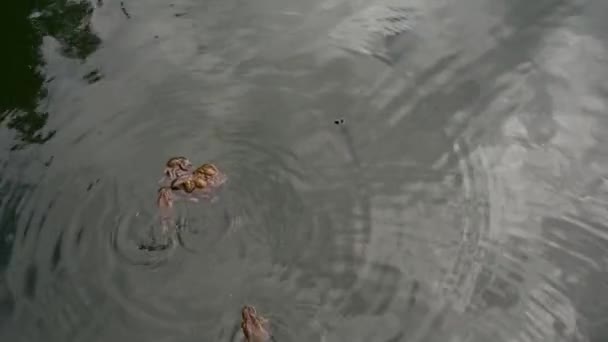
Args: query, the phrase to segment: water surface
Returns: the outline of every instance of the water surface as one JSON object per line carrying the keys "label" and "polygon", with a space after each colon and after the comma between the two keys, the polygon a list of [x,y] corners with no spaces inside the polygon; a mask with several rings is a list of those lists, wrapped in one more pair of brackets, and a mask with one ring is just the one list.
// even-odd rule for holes
{"label": "water surface", "polygon": [[[0,340],[15,341],[235,341],[240,306],[251,303],[271,319],[276,341],[502,341],[603,341],[607,338],[608,203],[607,40],[605,18],[608,5],[599,0],[547,0],[539,1],[463,0],[453,4],[443,1],[216,1],[111,1],[75,2],[52,0],[3,4],[4,53],[0,59],[6,76],[0,82],[1,140],[0,204]],[[186,155],[196,163],[212,161],[229,174],[229,181],[213,203],[178,205],[180,245],[164,251],[146,252],[136,247],[160,229],[153,200],[164,161],[172,155]]]}

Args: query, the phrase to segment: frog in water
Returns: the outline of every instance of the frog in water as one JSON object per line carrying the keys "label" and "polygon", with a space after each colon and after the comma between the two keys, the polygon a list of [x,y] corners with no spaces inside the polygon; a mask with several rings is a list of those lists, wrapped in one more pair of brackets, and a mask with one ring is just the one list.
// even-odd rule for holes
{"label": "frog in water", "polygon": [[217,167],[213,164],[205,163],[195,169],[193,173],[198,174],[208,177],[210,177],[218,173],[219,173],[219,171]]}
{"label": "frog in water", "polygon": [[266,342],[271,341],[272,335],[271,337],[269,326],[269,321],[260,315],[258,315],[254,307],[249,305],[245,305],[241,311],[242,318],[241,323],[241,329],[245,338],[245,342]]}
{"label": "frog in water", "polygon": [[164,177],[159,181],[162,182],[168,180],[173,180],[183,175],[192,173],[192,165],[191,161],[187,158],[182,156],[176,157],[171,157],[166,163],[164,171]]}
{"label": "frog in water", "polygon": [[193,172],[185,173],[173,178],[168,178],[171,180],[170,185],[161,187],[158,193],[157,204],[161,213],[161,217],[167,217],[171,216],[174,200],[183,199],[193,202],[197,202],[201,199],[209,199],[215,190],[227,181],[227,176],[223,173],[213,164],[204,164]]}
{"label": "frog in water", "polygon": [[199,195],[206,198],[208,193],[211,189],[210,185],[205,178],[199,175],[195,174],[187,174],[177,178],[172,181],[170,186],[171,190],[187,198],[196,202]]}
{"label": "frog in water", "polygon": [[214,164],[205,163],[194,170],[193,175],[196,176],[201,177],[212,187],[218,187],[224,183],[228,179]]}
{"label": "frog in water", "polygon": [[[172,245],[172,238],[166,234],[174,232],[171,227],[175,227],[174,214],[173,209],[175,200],[183,197],[178,194],[169,186],[161,186],[158,191],[156,202],[159,212],[162,233],[162,235],[170,239],[158,245],[153,237],[151,244],[139,243],[139,249],[150,251],[164,250],[168,248]],[[186,197],[185,199],[197,202],[198,200],[194,198],[190,198]]]}
{"label": "frog in water", "polygon": [[204,198],[208,198],[211,193],[225,183],[227,179],[226,175],[219,171],[219,170],[214,164],[204,164],[193,171],[191,174],[187,174],[174,179],[171,183],[172,190],[177,191],[182,191],[189,195],[190,198],[195,198],[200,195]]}
{"label": "frog in water", "polygon": [[[163,235],[169,232],[170,228],[175,226],[173,219],[173,207],[176,200],[187,200],[193,202],[199,202],[200,198],[210,199],[214,191],[227,181],[227,176],[221,172],[214,164],[204,164],[195,170],[192,170],[192,163],[185,157],[171,157],[166,163],[164,173],[164,177],[160,180],[161,186],[158,190],[156,202],[159,211]],[[155,246],[141,245],[140,249],[155,250],[163,249],[167,246]]]}
{"label": "frog in water", "polygon": [[[194,202],[198,202],[198,198],[187,196],[190,194],[198,187],[207,185],[205,183],[201,183],[199,179],[193,180],[192,175],[184,175],[173,180],[170,186],[163,186],[158,189],[157,199],[156,202],[162,222],[164,223],[173,217],[173,206],[176,199],[186,199]],[[178,193],[182,190],[186,195]]]}

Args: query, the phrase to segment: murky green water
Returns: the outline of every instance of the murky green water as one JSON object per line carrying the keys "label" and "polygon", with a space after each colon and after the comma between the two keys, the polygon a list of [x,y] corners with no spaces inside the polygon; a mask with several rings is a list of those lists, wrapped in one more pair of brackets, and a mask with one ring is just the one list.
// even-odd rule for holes
{"label": "murky green water", "polygon": [[[0,341],[236,341],[240,307],[250,303],[271,319],[275,341],[417,341],[421,342],[576,341],[601,342],[608,338],[608,208],[608,65],[607,3],[599,0],[504,1],[500,0],[424,1],[217,1],[113,1],[71,2],[57,1],[9,1],[1,6],[3,52],[0,56],[0,144]],[[178,204],[180,245],[164,251],[148,252],[137,249],[159,226],[154,200],[164,161],[172,155],[186,155],[197,164],[211,160],[228,173],[229,181],[214,202]]]}

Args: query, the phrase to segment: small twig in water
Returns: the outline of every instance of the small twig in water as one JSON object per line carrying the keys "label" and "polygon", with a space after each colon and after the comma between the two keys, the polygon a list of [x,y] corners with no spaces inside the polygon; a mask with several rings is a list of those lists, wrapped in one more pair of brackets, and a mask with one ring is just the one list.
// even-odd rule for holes
{"label": "small twig in water", "polygon": [[120,4],[121,9],[123,13],[126,17],[128,19],[130,18],[130,14],[128,13],[126,9],[123,1],[121,1]]}

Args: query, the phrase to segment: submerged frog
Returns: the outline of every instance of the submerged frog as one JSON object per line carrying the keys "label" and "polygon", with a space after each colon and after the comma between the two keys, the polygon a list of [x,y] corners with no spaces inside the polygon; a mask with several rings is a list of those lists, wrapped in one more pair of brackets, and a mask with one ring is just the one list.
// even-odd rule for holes
{"label": "submerged frog", "polygon": [[245,305],[242,309],[241,314],[242,315],[241,328],[245,338],[245,342],[266,342],[271,341],[270,329],[269,325],[269,321],[260,315],[258,315],[254,307],[249,305]]}

